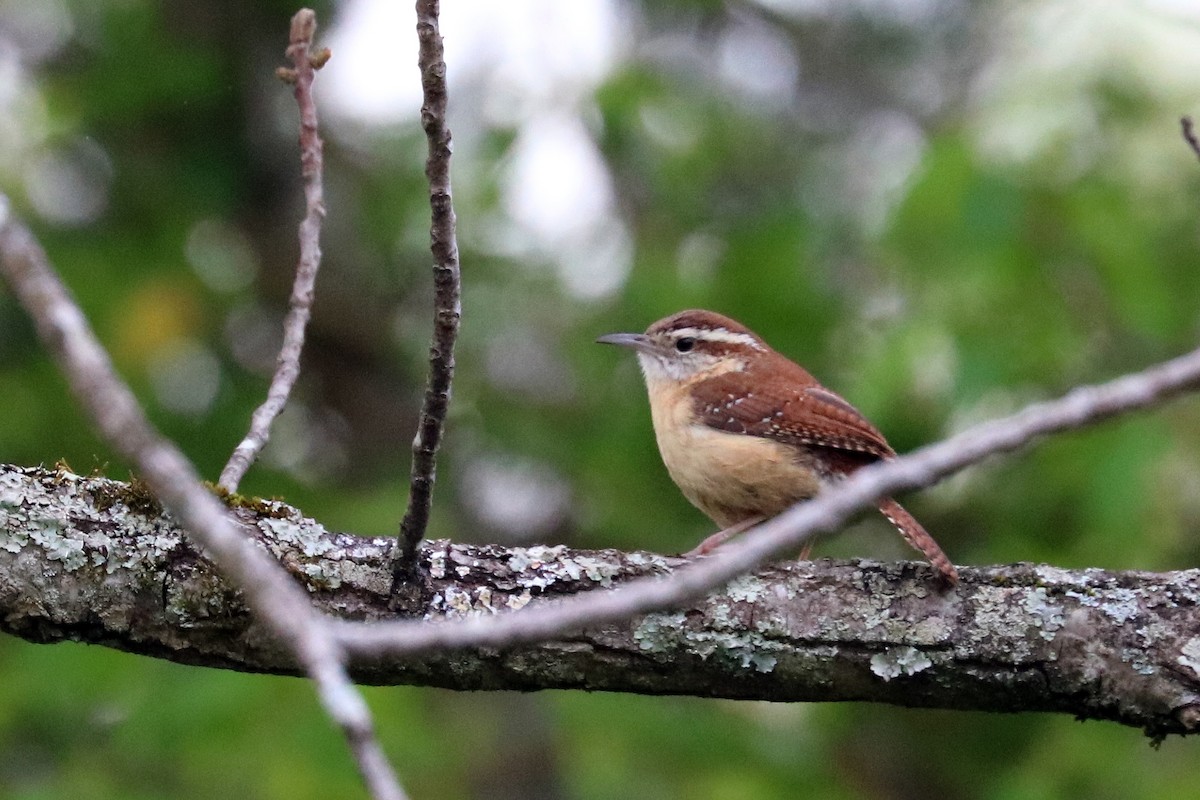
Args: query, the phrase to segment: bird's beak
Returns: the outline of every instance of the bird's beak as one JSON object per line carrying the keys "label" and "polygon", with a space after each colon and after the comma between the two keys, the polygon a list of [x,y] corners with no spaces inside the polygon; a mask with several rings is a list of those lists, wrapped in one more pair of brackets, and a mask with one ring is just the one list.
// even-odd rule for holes
{"label": "bird's beak", "polygon": [[598,343],[610,344],[629,348],[643,352],[648,352],[654,349],[654,345],[650,338],[644,334],[634,333],[617,333],[601,336],[595,341]]}

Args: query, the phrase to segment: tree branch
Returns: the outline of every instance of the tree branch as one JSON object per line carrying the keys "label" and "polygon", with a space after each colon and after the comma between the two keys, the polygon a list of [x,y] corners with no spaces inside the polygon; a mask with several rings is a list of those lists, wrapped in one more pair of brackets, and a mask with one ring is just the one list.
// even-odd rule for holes
{"label": "tree branch", "polygon": [[400,548],[395,561],[393,591],[412,578],[417,546],[425,534],[429,519],[436,473],[436,458],[443,432],[455,366],[454,351],[461,315],[460,268],[450,181],[451,134],[446,122],[448,94],[442,40],[439,29],[440,0],[416,0],[419,63],[424,99],[420,118],[428,141],[426,173],[429,184],[431,212],[431,249],[434,260],[434,326],[429,363],[429,377],[414,442],[409,504],[400,526],[399,538]]}
{"label": "tree branch", "polygon": [[6,278],[34,322],[42,342],[58,364],[76,398],[101,435],[120,455],[135,465],[152,491],[198,542],[215,555],[223,571],[244,591],[246,601],[265,626],[313,681],[325,711],[344,732],[371,795],[378,800],[401,800],[404,796],[374,736],[369,709],[349,681],[342,663],[343,652],[325,623],[310,606],[307,597],[277,564],[241,534],[219,501],[201,485],[198,474],[175,445],[161,437],[146,418],[132,392],[117,375],[106,353],[29,230],[10,215],[8,198],[0,194],[0,273]]}
{"label": "tree branch", "polygon": [[283,341],[266,400],[253,412],[250,428],[245,438],[235,449],[220,476],[219,485],[228,492],[235,492],[240,481],[269,439],[271,424],[284,407],[300,372],[300,359],[314,296],[315,281],[320,267],[320,231],[325,212],[323,194],[323,144],[318,132],[318,118],[312,90],[316,71],[328,61],[329,50],[311,51],[317,24],[315,13],[309,9],[301,9],[292,19],[287,55],[293,64],[293,68],[280,68],[278,75],[293,86],[300,114],[301,173],[304,181],[306,213],[299,226],[299,258],[288,311],[284,321]]}
{"label": "tree branch", "polygon": [[[356,680],[373,684],[420,684],[467,690],[566,688],[787,701],[867,700],[910,706],[999,711],[1057,711],[1139,727],[1156,737],[1200,728],[1200,638],[1194,627],[1200,600],[1200,571],[1148,573],[1064,570],[1030,564],[962,571],[962,584],[950,595],[930,591],[925,564],[824,561],[782,563],[747,576],[684,608],[594,627],[551,641],[512,647],[428,652],[420,656],[355,658],[349,669]],[[140,487],[53,470],[0,467],[0,628],[33,641],[80,640],[186,663],[260,672],[297,674],[296,660],[248,610],[243,598],[191,544],[172,520],[147,507]],[[608,595],[607,587],[648,576],[670,577],[682,560],[643,553],[455,545],[439,540],[419,548],[420,565],[431,576],[430,593],[399,610],[431,627],[463,617],[489,619],[500,609],[546,606],[549,598]],[[232,511],[241,528],[297,578],[321,611],[367,622],[389,618],[389,541],[333,533],[280,502],[257,501]]]}

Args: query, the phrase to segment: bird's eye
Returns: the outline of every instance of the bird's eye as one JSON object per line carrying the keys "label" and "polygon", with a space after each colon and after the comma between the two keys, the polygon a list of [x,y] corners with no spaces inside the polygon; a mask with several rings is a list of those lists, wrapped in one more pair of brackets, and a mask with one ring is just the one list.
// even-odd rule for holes
{"label": "bird's eye", "polygon": [[694,348],[696,341],[694,337],[680,337],[675,344],[675,348],[680,352],[689,352]]}

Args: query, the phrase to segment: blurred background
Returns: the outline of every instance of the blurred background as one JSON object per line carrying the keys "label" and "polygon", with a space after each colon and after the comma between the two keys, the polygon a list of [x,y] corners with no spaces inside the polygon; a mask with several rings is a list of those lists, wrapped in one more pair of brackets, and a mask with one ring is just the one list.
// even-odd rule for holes
{"label": "blurred background", "polygon": [[[464,280],[464,323],[431,537],[680,552],[712,529],[680,496],[661,467],[634,358],[591,343],[599,333],[637,330],[682,307],[709,307],[741,319],[862,409],[902,452],[1024,405],[1193,349],[1200,326],[1200,163],[1179,138],[1179,116],[1200,111],[1200,4],[1187,0],[1110,3],[1099,0],[677,0],[447,0],[443,7],[455,151],[453,172]],[[0,185],[36,231],[155,421],[214,480],[266,389],[296,257],[296,225],[302,213],[293,97],[275,78],[294,5],[273,0],[0,0]],[[1192,798],[1200,776],[1194,743],[1174,739],[1154,751],[1138,731],[1058,716],[931,712],[865,705],[783,705],[565,693],[473,695],[403,687],[367,690],[387,749],[414,798]],[[333,59],[317,79],[326,157],[325,256],[300,386],[243,491],[287,499],[330,527],[368,535],[392,534],[401,516],[431,323],[428,218],[411,2],[348,0],[316,5]],[[36,646],[5,637],[0,643],[0,796],[18,798],[319,798],[363,796],[346,750],[302,681],[187,668],[88,646]],[[1190,399],[976,467],[905,501],[959,564],[1043,561],[1066,567],[1173,570],[1200,562],[1200,402]],[[0,288],[0,461],[129,472],[88,430],[10,293]],[[817,555],[913,558],[884,520],[873,514],[817,549]]]}

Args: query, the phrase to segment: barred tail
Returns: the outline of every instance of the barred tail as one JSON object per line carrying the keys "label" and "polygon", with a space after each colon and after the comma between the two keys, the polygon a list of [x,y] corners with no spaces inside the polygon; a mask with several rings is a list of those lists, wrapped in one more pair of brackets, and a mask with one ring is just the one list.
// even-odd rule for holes
{"label": "barred tail", "polygon": [[914,517],[892,498],[888,497],[878,501],[878,507],[882,514],[895,526],[910,545],[923,554],[926,558],[940,574],[943,580],[950,585],[956,585],[959,579],[957,570],[933,538]]}

